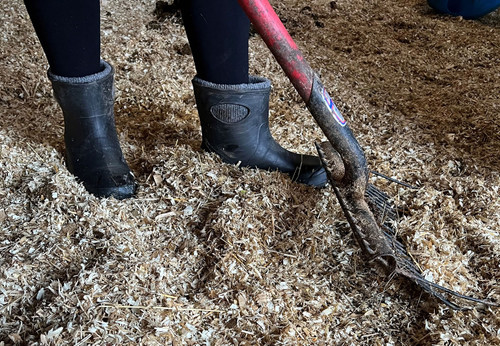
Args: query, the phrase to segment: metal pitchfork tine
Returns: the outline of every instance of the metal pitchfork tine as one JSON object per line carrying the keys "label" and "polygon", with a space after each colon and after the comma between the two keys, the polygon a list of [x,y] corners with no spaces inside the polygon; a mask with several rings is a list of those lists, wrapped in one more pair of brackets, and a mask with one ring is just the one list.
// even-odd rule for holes
{"label": "metal pitchfork tine", "polygon": [[[391,274],[398,274],[412,281],[426,292],[438,299],[443,303],[453,309],[458,310],[467,310],[468,308],[459,306],[446,298],[442,293],[461,299],[489,306],[498,307],[499,304],[465,295],[459,293],[429,281],[424,276],[418,265],[413,259],[400,239],[398,239],[394,225],[397,221],[398,215],[388,195],[381,191],[371,184],[367,184],[367,188],[365,194],[372,211],[376,217],[379,226],[378,230],[383,234],[383,240],[379,237],[374,237],[363,233],[352,219],[352,213],[357,211],[349,208],[349,202],[342,200],[345,198],[341,188],[338,187],[339,183],[335,179],[331,168],[336,166],[332,162],[337,162],[336,156],[330,143],[324,142],[316,145],[319,154],[335,193],[353,231],[355,237],[362,248],[364,253],[371,257],[382,256],[390,256],[395,262],[392,267],[385,262],[380,260],[376,261]],[[378,245],[380,249],[390,247],[392,255],[381,253],[374,253],[373,248]],[[382,246],[377,244],[372,244],[377,242],[382,242],[386,245]]]}
{"label": "metal pitchfork tine", "polygon": [[363,151],[327,91],[302,54],[267,0],[237,0],[270,50],[306,104],[310,112],[322,130],[329,142],[316,145],[321,160],[344,213],[358,242],[369,258],[378,263],[390,273],[404,276],[451,308],[461,310],[460,306],[447,300],[442,293],[466,300],[491,306],[499,306],[498,304],[462,295],[433,283],[425,279],[420,269],[397,236],[393,226],[399,215],[393,207],[388,196],[368,182],[369,171]]}

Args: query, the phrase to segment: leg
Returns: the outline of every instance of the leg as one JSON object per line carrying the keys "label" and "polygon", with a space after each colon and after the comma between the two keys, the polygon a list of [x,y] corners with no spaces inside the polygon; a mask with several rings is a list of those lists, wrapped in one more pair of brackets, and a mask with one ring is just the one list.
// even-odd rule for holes
{"label": "leg", "polygon": [[202,149],[218,154],[226,163],[236,163],[240,162],[242,166],[255,167],[268,170],[277,170],[289,174],[293,180],[314,186],[322,186],[326,184],[326,175],[318,157],[297,154],[284,149],[275,141],[270,132],[268,121],[270,82],[261,77],[248,77],[248,53],[249,21],[236,0],[183,0],[181,9],[186,30],[191,47],[198,75],[193,81],[194,90],[202,129]]}
{"label": "leg", "polygon": [[191,48],[198,76],[203,79],[213,83],[222,84],[237,84],[248,83],[248,42],[250,22],[236,0],[181,0],[181,7],[184,24]]}
{"label": "leg", "polygon": [[115,128],[113,108],[113,68],[105,62],[100,60],[99,0],[24,0],[34,26],[50,65],[48,75],[51,80],[55,98],[63,110],[65,130],[64,134],[66,166],[83,184],[88,191],[99,197],[127,198],[134,194],[136,186],[133,176],[123,157]]}
{"label": "leg", "polygon": [[44,50],[52,72],[58,75],[68,77],[80,77],[89,75],[99,72],[101,68],[100,59],[100,11],[99,0],[74,0],[70,1],[52,0],[24,0],[25,4],[38,37]]}

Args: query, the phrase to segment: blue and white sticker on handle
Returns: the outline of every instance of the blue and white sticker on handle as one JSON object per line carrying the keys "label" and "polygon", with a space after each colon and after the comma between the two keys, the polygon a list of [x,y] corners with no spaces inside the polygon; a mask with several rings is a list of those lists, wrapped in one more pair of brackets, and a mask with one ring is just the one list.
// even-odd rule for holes
{"label": "blue and white sticker on handle", "polygon": [[346,125],[346,121],[343,117],[325,88],[323,88],[322,96],[325,103],[328,107],[329,108],[332,115],[338,124],[343,127]]}

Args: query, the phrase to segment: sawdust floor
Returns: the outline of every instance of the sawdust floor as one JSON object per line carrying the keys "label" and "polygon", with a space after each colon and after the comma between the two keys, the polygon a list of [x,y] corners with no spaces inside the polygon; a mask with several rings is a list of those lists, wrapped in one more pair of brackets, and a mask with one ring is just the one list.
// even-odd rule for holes
{"label": "sawdust floor", "polygon": [[[364,261],[330,188],[318,190],[295,184],[279,173],[240,169],[200,150],[201,137],[190,83],[194,70],[183,28],[173,14],[161,21],[153,15],[155,1],[102,1],[103,57],[116,67],[116,119],[124,152],[141,186],[136,198],[125,201],[95,199],[78,184],[64,167],[61,117],[45,75],[47,64],[20,0],[0,3],[0,226],[0,344],[249,344],[378,344],[382,345],[437,344],[500,345],[499,310],[479,308],[464,312],[451,311],[401,280],[383,278]],[[410,208],[411,214],[399,222],[399,231],[429,279],[465,294],[499,301],[500,255],[500,156],[500,17],[498,11],[476,22],[436,15],[423,0],[364,1],[360,0],[312,1],[285,0],[276,5],[277,11],[349,121],[373,169],[420,187],[415,191],[390,185],[383,188]],[[273,134],[285,147],[313,154],[313,141],[323,136],[258,36],[251,36],[251,72],[269,77],[273,83],[271,120]]]}

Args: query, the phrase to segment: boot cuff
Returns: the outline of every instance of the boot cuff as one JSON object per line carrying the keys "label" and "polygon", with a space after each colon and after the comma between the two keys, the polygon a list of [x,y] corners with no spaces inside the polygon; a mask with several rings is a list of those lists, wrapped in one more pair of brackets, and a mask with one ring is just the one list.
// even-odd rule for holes
{"label": "boot cuff", "polygon": [[256,90],[269,89],[271,86],[271,82],[267,79],[262,77],[256,76],[249,76],[249,83],[237,84],[218,84],[206,81],[202,79],[197,76],[192,81],[194,85],[224,91],[233,90],[231,91],[252,90]]}
{"label": "boot cuff", "polygon": [[96,81],[101,80],[113,72],[113,68],[110,64],[103,60],[101,60],[101,66],[102,70],[100,72],[86,76],[80,77],[69,77],[59,76],[52,73],[50,69],[48,71],[48,77],[50,81],[54,82],[58,82],[76,84],[80,84],[91,83]]}

